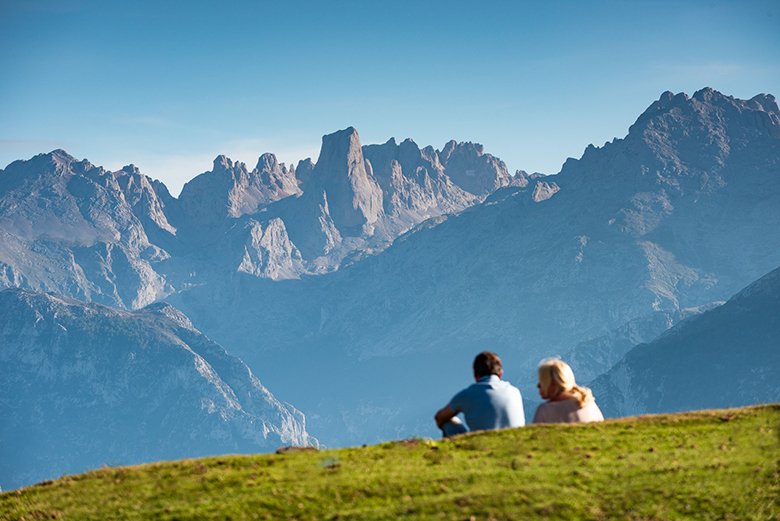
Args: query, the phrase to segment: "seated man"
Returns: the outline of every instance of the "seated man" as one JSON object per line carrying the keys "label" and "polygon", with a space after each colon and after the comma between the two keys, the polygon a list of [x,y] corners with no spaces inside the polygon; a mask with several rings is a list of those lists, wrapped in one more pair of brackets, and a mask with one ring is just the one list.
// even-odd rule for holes
{"label": "seated man", "polygon": [[[519,427],[525,424],[524,412],[520,391],[508,382],[500,380],[503,374],[501,359],[494,353],[485,351],[477,355],[473,364],[475,383],[457,393],[447,405],[436,413],[435,418],[438,427],[442,429],[444,437],[476,430],[489,430],[512,427]],[[457,416],[462,411],[464,415],[468,429],[460,422]]]}

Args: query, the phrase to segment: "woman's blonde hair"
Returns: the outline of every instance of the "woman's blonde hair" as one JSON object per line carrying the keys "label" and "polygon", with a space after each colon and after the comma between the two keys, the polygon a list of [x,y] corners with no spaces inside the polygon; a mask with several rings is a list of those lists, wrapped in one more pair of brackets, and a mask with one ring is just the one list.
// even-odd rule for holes
{"label": "woman's blonde hair", "polygon": [[576,384],[574,375],[570,366],[558,358],[548,358],[540,362],[538,369],[539,383],[542,389],[547,389],[552,381],[562,392],[571,392],[577,399],[580,407],[582,407],[594,399],[592,392],[589,388],[579,386]]}

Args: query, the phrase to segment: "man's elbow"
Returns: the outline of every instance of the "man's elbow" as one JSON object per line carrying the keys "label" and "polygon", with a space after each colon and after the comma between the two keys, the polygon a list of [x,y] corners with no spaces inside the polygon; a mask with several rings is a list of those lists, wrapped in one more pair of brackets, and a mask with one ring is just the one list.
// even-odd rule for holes
{"label": "man's elbow", "polygon": [[451,419],[454,415],[448,406],[441,409],[434,415],[434,419],[438,427],[441,428],[445,423]]}

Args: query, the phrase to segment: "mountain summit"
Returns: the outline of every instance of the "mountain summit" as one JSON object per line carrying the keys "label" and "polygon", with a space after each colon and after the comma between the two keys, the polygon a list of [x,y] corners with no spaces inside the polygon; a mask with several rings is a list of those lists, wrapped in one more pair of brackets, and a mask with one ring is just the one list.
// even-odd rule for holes
{"label": "mountain summit", "polygon": [[305,201],[311,196],[313,201],[326,201],[329,215],[341,235],[348,236],[372,235],[376,223],[382,215],[382,192],[374,177],[370,164],[365,161],[359,136],[354,128],[350,127],[323,137],[320,154],[311,176],[311,180],[306,186]]}

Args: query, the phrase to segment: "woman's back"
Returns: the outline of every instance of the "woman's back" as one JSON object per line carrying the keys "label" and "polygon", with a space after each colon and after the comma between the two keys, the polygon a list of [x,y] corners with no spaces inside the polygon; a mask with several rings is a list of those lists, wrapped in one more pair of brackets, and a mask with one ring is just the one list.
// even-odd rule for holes
{"label": "woman's back", "polygon": [[550,401],[538,406],[532,423],[569,423],[592,422],[603,421],[603,416],[599,408],[592,399],[586,403],[581,408],[577,398],[572,398],[556,401]]}

